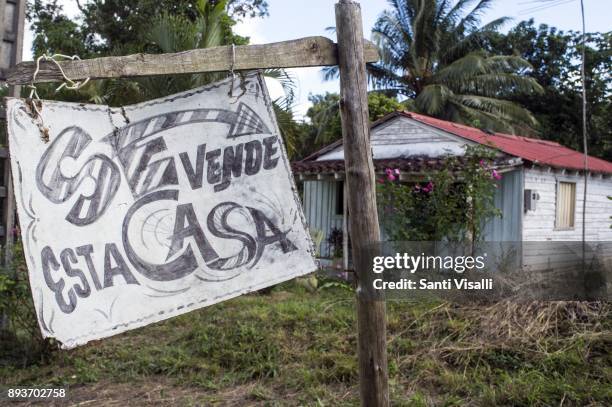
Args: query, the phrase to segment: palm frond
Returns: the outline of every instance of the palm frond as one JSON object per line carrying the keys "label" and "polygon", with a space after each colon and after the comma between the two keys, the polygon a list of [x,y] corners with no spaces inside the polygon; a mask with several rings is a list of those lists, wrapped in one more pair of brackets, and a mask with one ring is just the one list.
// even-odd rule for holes
{"label": "palm frond", "polygon": [[449,26],[456,26],[461,19],[464,13],[466,8],[471,4],[475,2],[475,0],[458,0],[455,4],[443,17],[445,23]]}
{"label": "palm frond", "polygon": [[535,127],[538,123],[534,116],[526,109],[515,103],[505,100],[472,95],[453,95],[453,102],[458,103],[466,107],[490,114],[501,122],[505,122],[508,124],[515,124],[519,123],[531,127]]}
{"label": "palm frond", "polygon": [[544,91],[534,78],[515,74],[503,73],[488,74],[478,75],[468,80],[451,83],[447,83],[450,87],[458,93],[469,93],[492,97],[506,97],[510,95],[527,94],[540,94]]}
{"label": "palm frond", "polygon": [[541,87],[533,79],[519,74],[531,69],[531,65],[525,60],[518,56],[496,56],[488,57],[482,52],[473,52],[441,69],[432,76],[432,81],[446,84],[454,89],[477,89],[481,86],[488,90],[493,86],[498,86],[498,90],[509,90],[509,93],[524,92],[528,93],[541,91]]}
{"label": "palm frond", "polygon": [[422,112],[431,116],[437,116],[442,113],[449,99],[454,96],[453,92],[445,86],[437,84],[426,86],[415,99],[415,106]]}
{"label": "palm frond", "polygon": [[446,65],[447,63],[463,57],[474,50],[483,48],[486,41],[496,34],[498,29],[512,19],[508,17],[501,17],[486,24],[478,29],[474,29],[466,34],[457,30],[447,34],[444,42],[445,46],[441,47],[441,50],[439,58],[442,63]]}
{"label": "palm frond", "polygon": [[272,69],[267,69],[263,71],[263,75],[270,78],[276,79],[281,85],[285,94],[284,99],[289,106],[295,101],[297,88],[297,80],[296,76],[292,74],[289,70],[278,68],[274,68]]}
{"label": "palm frond", "polygon": [[324,67],[321,71],[323,75],[325,81],[336,79],[339,77],[339,67],[337,66],[329,66],[328,67]]}
{"label": "palm frond", "polygon": [[487,9],[491,7],[493,0],[480,0],[472,10],[463,17],[456,26],[468,31],[476,28],[481,16]]}

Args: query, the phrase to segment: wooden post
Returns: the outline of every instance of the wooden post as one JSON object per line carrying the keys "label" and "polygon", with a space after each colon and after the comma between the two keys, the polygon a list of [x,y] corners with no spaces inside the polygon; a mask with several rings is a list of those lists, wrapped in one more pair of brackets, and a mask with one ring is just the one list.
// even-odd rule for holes
{"label": "wooden post", "polygon": [[[4,174],[4,183],[6,190],[6,195],[3,206],[5,233],[4,259],[6,264],[12,262],[12,257],[14,237],[13,232],[16,222],[15,216],[16,212],[15,198],[13,190],[13,186],[9,158],[7,158],[5,163]],[[12,27],[5,27],[5,31],[4,35],[9,37],[11,45],[11,64],[16,65],[21,61],[22,57],[24,35],[26,0],[4,0],[8,3],[11,3],[14,8],[13,15]],[[9,96],[14,97],[19,97],[21,92],[21,86],[9,86]],[[8,7],[7,3],[4,7]],[[7,47],[7,44],[2,45]],[[6,37],[3,41],[6,41]]]}
{"label": "wooden post", "polygon": [[[9,65],[15,65],[21,61],[22,57],[25,17],[26,0],[0,0],[0,21],[7,21],[9,16],[13,15],[9,26],[0,25],[0,54],[9,55]],[[4,235],[3,239],[4,247],[3,259],[4,265],[8,265],[12,260],[14,238],[13,231],[16,222],[15,215],[16,210],[10,163],[7,153],[4,163],[3,184],[5,194],[2,204],[3,221]],[[10,86],[8,96],[16,97],[20,96],[21,86]],[[0,331],[5,330],[8,323],[6,315],[2,314],[0,317]],[[0,81],[4,81],[7,71],[8,66],[1,66],[0,60]],[[4,117],[4,106],[0,106],[0,116]]]}
{"label": "wooden post", "polygon": [[353,262],[357,279],[357,298],[358,344],[361,401],[364,406],[389,406],[386,340],[386,309],[385,302],[371,297],[372,290],[364,288],[366,284],[371,284],[372,274],[370,259],[371,245],[380,242],[380,234],[376,201],[375,184],[375,175],[370,144],[370,131],[362,22],[360,4],[349,0],[341,0],[335,5],[341,92],[340,109],[341,113],[346,179],[348,191],[349,225],[352,247]]}

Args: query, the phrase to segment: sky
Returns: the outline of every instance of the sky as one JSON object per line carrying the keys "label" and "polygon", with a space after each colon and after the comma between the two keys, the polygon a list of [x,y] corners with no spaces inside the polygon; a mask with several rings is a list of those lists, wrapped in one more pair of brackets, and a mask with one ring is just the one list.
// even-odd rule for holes
{"label": "sky", "polygon": [[[333,33],[327,32],[326,28],[335,25],[334,6],[337,0],[268,0],[270,16],[264,18],[248,19],[238,24],[234,29],[238,34],[251,37],[251,44],[260,44],[321,35],[333,38]],[[547,24],[566,31],[570,30],[581,31],[580,8],[580,0],[549,0],[556,6],[541,10],[542,0],[498,0],[482,17],[483,23],[505,16],[513,18],[512,22],[505,27],[506,31],[520,21],[533,18],[537,24]],[[290,70],[297,82],[297,101],[294,111],[297,118],[302,118],[310,105],[308,95],[339,91],[339,81],[324,81],[320,68],[300,68]],[[595,31],[606,32],[612,30],[612,0],[585,0],[586,32]],[[365,38],[370,38],[370,32],[379,14],[389,6],[387,0],[360,0],[361,4]],[[75,0],[59,0],[68,16],[75,17],[78,13]],[[24,60],[31,59],[32,33],[26,32],[24,44]],[[282,88],[274,81],[267,81],[272,99],[282,96]]]}

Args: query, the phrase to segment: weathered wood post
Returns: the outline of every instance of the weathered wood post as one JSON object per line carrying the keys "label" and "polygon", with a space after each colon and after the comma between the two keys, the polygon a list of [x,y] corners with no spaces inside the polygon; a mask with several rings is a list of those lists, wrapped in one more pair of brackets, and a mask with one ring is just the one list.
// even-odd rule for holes
{"label": "weathered wood post", "polygon": [[[0,0],[0,17],[6,21],[8,16],[13,16],[8,27],[0,26],[0,50],[4,53],[9,56],[11,66],[15,65],[21,61],[24,37],[25,18],[26,8],[26,0]],[[4,257],[5,263],[10,263],[12,259],[13,241],[14,241],[13,230],[15,223],[15,208],[13,188],[9,162],[7,157],[3,175],[4,179],[5,192],[6,192],[3,204],[4,234],[5,232],[4,249]],[[21,86],[10,86],[8,96],[15,97],[19,97],[21,92]],[[0,66],[0,81],[6,80],[7,67]],[[0,109],[5,110],[2,106]]]}
{"label": "weathered wood post", "polygon": [[384,301],[371,298],[371,290],[362,288],[373,279],[370,261],[371,244],[380,242],[380,236],[375,189],[375,175],[370,144],[370,131],[362,22],[360,4],[350,0],[341,0],[335,6],[341,93],[340,107],[342,123],[346,181],[348,189],[349,227],[352,245],[353,262],[358,282],[357,290],[358,345],[361,401],[364,406],[389,406],[386,340],[386,307]]}
{"label": "weathered wood post", "polygon": [[[22,57],[25,21],[26,0],[0,0],[0,54],[8,55],[9,66],[1,66],[8,61],[0,61],[0,82],[5,82],[8,68],[20,62]],[[3,179],[2,217],[3,236],[2,240],[3,246],[3,252],[0,256],[3,260],[4,265],[9,265],[12,260],[14,238],[13,231],[16,222],[15,215],[15,200],[11,172],[8,155],[8,150],[2,154],[4,160]],[[20,97],[21,86],[10,86],[8,96]],[[8,321],[6,314],[0,314],[0,331],[7,328]],[[5,111],[0,100],[0,119],[5,119]],[[1,23],[8,22],[8,27]]]}

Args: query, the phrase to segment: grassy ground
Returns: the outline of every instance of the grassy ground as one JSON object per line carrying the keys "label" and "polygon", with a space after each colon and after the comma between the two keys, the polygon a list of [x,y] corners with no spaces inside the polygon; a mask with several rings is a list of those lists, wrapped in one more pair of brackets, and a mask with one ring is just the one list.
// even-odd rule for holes
{"label": "grassy ground", "polygon": [[[49,361],[22,366],[17,359],[5,359],[0,365],[0,382],[6,385],[37,386],[68,386],[72,401],[90,405],[166,404],[171,405],[219,404],[228,405],[354,405],[358,403],[355,321],[353,294],[345,288],[336,287],[310,292],[294,282],[276,287],[269,295],[249,295],[74,350],[54,352]],[[608,306],[599,304],[555,303],[535,305],[498,305],[494,307],[461,307],[445,304],[388,303],[390,389],[393,405],[421,406],[510,405],[526,406],[573,405],[612,405],[612,362],[610,354],[612,320]]]}

